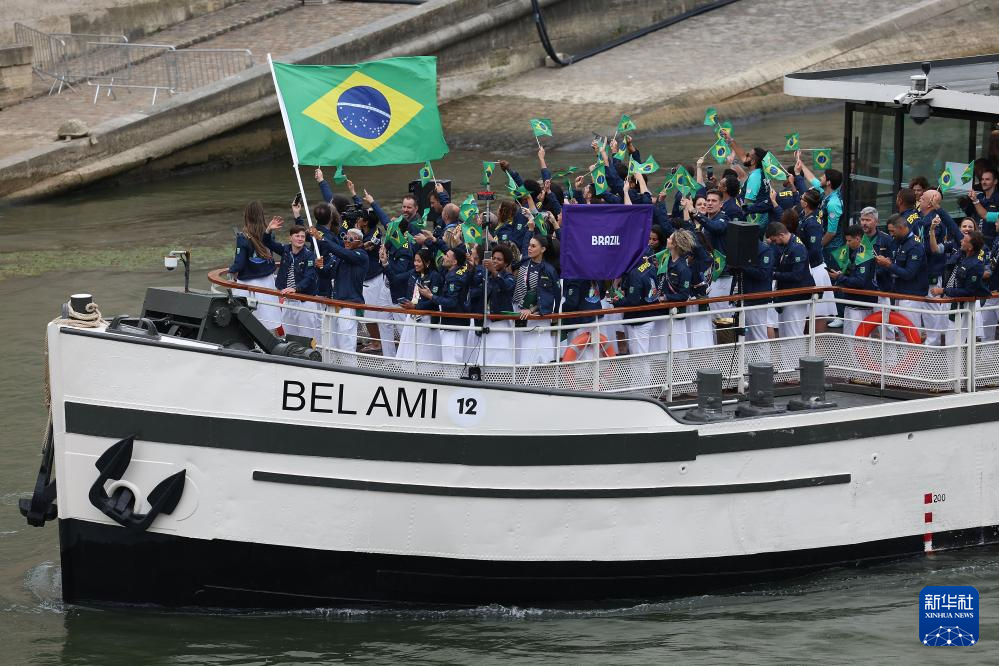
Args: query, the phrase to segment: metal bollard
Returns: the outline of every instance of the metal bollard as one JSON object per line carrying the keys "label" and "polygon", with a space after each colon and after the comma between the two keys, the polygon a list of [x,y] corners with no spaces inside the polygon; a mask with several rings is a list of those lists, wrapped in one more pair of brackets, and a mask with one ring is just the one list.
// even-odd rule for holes
{"label": "metal bollard", "polygon": [[799,366],[801,393],[799,398],[792,399],[788,404],[788,410],[803,410],[826,409],[836,407],[837,403],[826,400],[824,373],[824,360],[819,357],[806,356],[799,359]]}
{"label": "metal bollard", "polygon": [[774,399],[773,366],[769,363],[750,363],[749,368],[749,402],[740,404],[737,409],[737,415],[741,417],[752,417],[783,413],[785,409],[775,406]]}
{"label": "metal bollard", "polygon": [[720,370],[714,369],[699,369],[697,372],[698,406],[684,415],[684,420],[701,423],[730,419],[732,414],[724,414],[722,407],[722,374]]}

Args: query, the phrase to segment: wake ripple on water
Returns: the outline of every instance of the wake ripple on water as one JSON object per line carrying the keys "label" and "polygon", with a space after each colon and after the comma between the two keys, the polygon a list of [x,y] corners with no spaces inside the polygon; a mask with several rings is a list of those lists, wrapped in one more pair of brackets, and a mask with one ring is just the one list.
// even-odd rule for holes
{"label": "wake ripple on water", "polygon": [[53,612],[62,613],[66,610],[62,598],[61,567],[52,561],[45,561],[27,571],[24,577],[25,586],[39,602],[34,612]]}

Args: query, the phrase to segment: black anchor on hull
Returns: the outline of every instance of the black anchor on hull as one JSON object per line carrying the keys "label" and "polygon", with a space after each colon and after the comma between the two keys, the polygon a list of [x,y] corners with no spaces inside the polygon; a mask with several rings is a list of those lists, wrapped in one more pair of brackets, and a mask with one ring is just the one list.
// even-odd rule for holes
{"label": "black anchor on hull", "polygon": [[186,479],[186,470],[182,470],[164,479],[150,492],[147,498],[151,508],[147,513],[134,513],[135,499],[134,495],[127,487],[117,487],[110,496],[104,487],[108,480],[118,480],[123,476],[131,461],[134,437],[130,436],[109,447],[98,459],[95,465],[100,473],[89,491],[90,502],[105,515],[126,528],[135,531],[145,531],[159,514],[171,514],[176,507],[183,493]]}

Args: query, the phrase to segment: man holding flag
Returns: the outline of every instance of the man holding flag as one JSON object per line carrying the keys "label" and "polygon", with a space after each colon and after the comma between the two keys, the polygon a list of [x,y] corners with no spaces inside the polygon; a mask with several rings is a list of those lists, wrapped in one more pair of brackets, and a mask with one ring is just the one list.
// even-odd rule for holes
{"label": "man holding flag", "polygon": [[[828,270],[834,286],[869,291],[875,290],[876,265],[874,261],[875,250],[871,242],[860,225],[851,225],[845,232],[846,244],[849,249],[848,261],[841,270]],[[843,318],[844,322],[843,333],[848,336],[854,336],[860,322],[872,312],[871,308],[846,305]],[[853,294],[842,294],[845,299],[874,304],[877,300],[876,296]]]}

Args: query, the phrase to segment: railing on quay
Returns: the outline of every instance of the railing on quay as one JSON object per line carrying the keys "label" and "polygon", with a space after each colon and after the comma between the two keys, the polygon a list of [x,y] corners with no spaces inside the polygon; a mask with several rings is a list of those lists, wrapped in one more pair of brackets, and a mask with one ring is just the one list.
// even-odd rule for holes
{"label": "railing on quay", "polygon": [[53,79],[48,94],[85,82],[96,89],[92,102],[97,103],[102,89],[108,97],[115,97],[115,88],[151,90],[153,106],[160,92],[176,93],[192,90],[239,73],[253,66],[253,57],[250,49],[176,49],[173,45],[138,43],[130,43],[124,35],[79,34],[75,33],[45,33],[15,22],[15,39],[20,43],[30,44],[33,48],[32,69],[40,77]]}
{"label": "railing on quay", "polygon": [[[467,377],[472,367],[483,381],[532,385],[548,388],[620,392],[635,391],[670,401],[695,394],[697,368],[720,368],[727,388],[743,392],[749,363],[768,362],[775,367],[775,382],[787,384],[798,380],[798,358],[807,354],[825,358],[828,377],[881,390],[898,389],[920,392],[968,392],[999,386],[999,341],[994,340],[999,306],[982,306],[974,298],[931,298],[860,290],[817,287],[631,307],[521,317],[515,314],[489,315],[486,326],[482,313],[443,313],[347,302],[281,292],[227,280],[225,268],[209,272],[209,282],[257,300],[258,316],[268,327],[314,339],[326,363],[451,378]],[[843,330],[819,330],[820,307],[843,303],[848,315]],[[381,337],[383,354],[363,353],[351,346],[354,339],[376,343]],[[772,327],[797,333],[774,338],[766,332]],[[800,297],[794,303],[770,303],[771,298]],[[343,337],[345,322],[359,334]],[[579,324],[579,319],[596,316],[592,323]],[[914,301],[903,307],[892,300]],[[385,350],[399,340],[396,352]],[[856,298],[875,298],[878,302],[867,302]],[[830,300],[825,292],[839,293]]]}
{"label": "railing on quay", "polygon": [[97,100],[103,87],[108,96],[114,96],[114,88],[153,90],[151,105],[155,105],[159,91],[165,91],[171,94],[192,90],[236,74],[253,66],[253,58],[250,49],[176,49],[171,45],[148,44],[122,44],[98,49],[94,48],[82,62],[81,78],[86,78],[88,84],[95,87],[94,104]]}
{"label": "railing on quay", "polygon": [[46,77],[52,79],[49,94],[62,92],[63,87],[72,88],[73,84],[85,79],[87,74],[81,59],[85,59],[92,51],[104,48],[110,44],[128,44],[127,36],[121,35],[54,33],[45,33],[20,23],[14,23],[15,40],[19,43],[30,44],[33,48],[32,69],[43,81]]}

